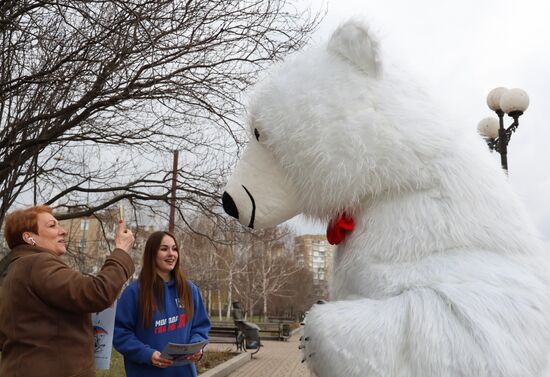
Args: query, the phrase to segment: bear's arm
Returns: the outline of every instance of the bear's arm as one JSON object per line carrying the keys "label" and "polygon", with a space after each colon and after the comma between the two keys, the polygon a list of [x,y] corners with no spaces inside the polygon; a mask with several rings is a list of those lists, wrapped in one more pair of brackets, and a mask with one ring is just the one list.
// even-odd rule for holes
{"label": "bear's arm", "polygon": [[[315,306],[309,312],[304,332],[305,342],[304,357],[318,377],[347,376],[351,377],[392,376],[416,376],[421,377],[444,376],[540,376],[546,361],[546,351],[543,347],[549,334],[544,326],[545,300],[539,295],[544,291],[535,278],[519,272],[517,266],[504,267],[499,263],[495,263],[500,266],[485,266],[484,273],[491,277],[484,280],[455,279],[447,281],[438,279],[430,286],[415,287],[404,291],[399,295],[380,300],[364,299],[337,301]],[[474,273],[470,264],[470,271],[461,270],[464,274]]]}
{"label": "bear's arm", "polygon": [[[309,312],[304,333],[306,339],[304,353],[310,367],[318,377],[354,376],[353,377],[395,376],[400,375],[429,377],[431,373],[417,374],[410,367],[415,364],[423,368],[430,368],[445,365],[451,349],[456,348],[468,350],[474,355],[479,353],[479,349],[469,331],[433,291],[426,289],[418,289],[384,300],[375,300],[365,299],[350,301],[340,301],[314,306]],[[432,350],[428,360],[424,360],[428,349]],[[449,334],[453,334],[453,339],[449,338]]]}

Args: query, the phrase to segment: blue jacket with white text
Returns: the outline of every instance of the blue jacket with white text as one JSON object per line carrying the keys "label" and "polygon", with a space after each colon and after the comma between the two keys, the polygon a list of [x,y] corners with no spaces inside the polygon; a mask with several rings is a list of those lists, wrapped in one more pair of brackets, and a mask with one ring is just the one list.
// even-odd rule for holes
{"label": "blue jacket with white text", "polygon": [[139,312],[139,292],[140,286],[138,281],[133,282],[125,289],[117,303],[114,335],[113,342],[114,346],[124,357],[124,361],[127,377],[196,377],[197,373],[194,363],[181,366],[174,366],[166,368],[157,368],[151,364],[151,358],[154,351],[162,352],[167,343],[196,343],[207,339],[211,324],[204,306],[200,292],[196,285],[188,281],[192,294],[194,309],[192,320],[186,324],[186,311],[179,302],[175,280],[164,283],[164,311],[154,310],[152,322],[148,327],[144,327]]}

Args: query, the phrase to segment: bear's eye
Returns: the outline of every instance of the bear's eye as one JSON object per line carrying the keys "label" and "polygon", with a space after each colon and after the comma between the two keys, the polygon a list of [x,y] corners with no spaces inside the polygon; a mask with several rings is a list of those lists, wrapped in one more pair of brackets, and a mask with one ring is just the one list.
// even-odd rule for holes
{"label": "bear's eye", "polygon": [[260,134],[257,128],[254,129],[254,134],[257,141],[259,141]]}

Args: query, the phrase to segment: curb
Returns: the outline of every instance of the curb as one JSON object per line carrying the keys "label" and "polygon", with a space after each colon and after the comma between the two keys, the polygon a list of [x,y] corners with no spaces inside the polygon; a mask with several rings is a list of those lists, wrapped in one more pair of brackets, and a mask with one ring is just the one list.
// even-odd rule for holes
{"label": "curb", "polygon": [[251,360],[251,354],[244,352],[219,365],[212,369],[205,372],[205,373],[198,375],[201,377],[224,377],[228,375],[243,365],[247,362]]}

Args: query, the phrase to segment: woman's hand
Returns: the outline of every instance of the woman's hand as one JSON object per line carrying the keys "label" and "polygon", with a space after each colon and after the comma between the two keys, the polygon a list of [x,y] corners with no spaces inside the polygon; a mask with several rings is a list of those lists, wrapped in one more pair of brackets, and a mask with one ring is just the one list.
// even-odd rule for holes
{"label": "woman's hand", "polygon": [[127,252],[131,249],[134,243],[134,236],[132,232],[126,228],[125,222],[121,219],[119,221],[115,236],[115,244],[116,248],[119,248]]}
{"label": "woman's hand", "polygon": [[159,351],[155,351],[152,355],[151,360],[152,365],[159,368],[165,368],[171,366],[173,362],[170,360],[166,359],[162,357],[160,352]]}
{"label": "woman's hand", "polygon": [[186,359],[194,362],[198,362],[202,357],[203,356],[203,352],[201,349],[200,351],[193,354],[188,355],[186,358]]}

